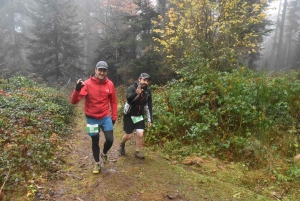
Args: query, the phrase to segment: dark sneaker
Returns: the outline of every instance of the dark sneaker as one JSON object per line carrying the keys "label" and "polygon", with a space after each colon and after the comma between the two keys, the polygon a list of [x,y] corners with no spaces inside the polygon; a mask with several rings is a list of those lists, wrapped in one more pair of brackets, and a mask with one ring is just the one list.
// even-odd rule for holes
{"label": "dark sneaker", "polygon": [[107,154],[101,153],[101,157],[104,164],[106,164],[108,160]]}
{"label": "dark sneaker", "polygon": [[94,169],[93,170],[93,174],[99,174],[99,173],[101,169],[101,168],[100,164],[96,163]]}
{"label": "dark sneaker", "polygon": [[125,153],[125,143],[120,143],[120,150],[119,148],[120,155],[123,155],[124,157]]}
{"label": "dark sneaker", "polygon": [[145,159],[145,158],[142,152],[138,151],[135,152],[135,157],[139,159]]}

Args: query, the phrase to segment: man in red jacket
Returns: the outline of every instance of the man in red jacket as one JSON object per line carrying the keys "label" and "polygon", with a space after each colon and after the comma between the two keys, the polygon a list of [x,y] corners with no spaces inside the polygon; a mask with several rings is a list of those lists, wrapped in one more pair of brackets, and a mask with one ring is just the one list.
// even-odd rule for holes
{"label": "man in red jacket", "polygon": [[73,92],[71,98],[71,103],[74,104],[78,103],[85,96],[84,111],[86,116],[87,124],[86,128],[90,137],[91,135],[92,143],[92,150],[94,159],[96,163],[93,172],[94,174],[98,174],[101,168],[100,163],[100,154],[99,139],[100,127],[103,132],[105,137],[105,141],[101,157],[104,163],[107,161],[107,151],[111,148],[114,139],[113,134],[113,126],[117,118],[117,100],[114,85],[111,80],[108,79],[107,75],[108,71],[108,67],[107,63],[103,61],[99,61],[96,65],[95,74],[91,75],[89,79],[83,82],[82,79],[79,79]]}

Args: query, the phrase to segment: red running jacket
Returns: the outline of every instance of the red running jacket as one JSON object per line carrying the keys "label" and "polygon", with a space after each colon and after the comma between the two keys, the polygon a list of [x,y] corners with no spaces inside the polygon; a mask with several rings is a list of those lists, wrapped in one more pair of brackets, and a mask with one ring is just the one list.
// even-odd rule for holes
{"label": "red running jacket", "polygon": [[85,96],[84,110],[85,114],[89,116],[93,117],[97,119],[101,119],[107,116],[111,116],[113,122],[117,119],[117,100],[114,85],[107,77],[104,81],[94,77],[92,74],[89,79],[83,82],[86,83],[80,91],[74,90],[71,96],[71,103],[74,104],[78,103]]}

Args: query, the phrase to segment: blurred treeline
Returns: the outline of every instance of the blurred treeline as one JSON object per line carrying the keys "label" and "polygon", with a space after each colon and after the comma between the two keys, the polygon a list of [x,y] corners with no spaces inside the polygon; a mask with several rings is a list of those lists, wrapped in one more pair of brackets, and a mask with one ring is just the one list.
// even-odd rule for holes
{"label": "blurred treeline", "polygon": [[[185,49],[191,47],[190,51],[194,51],[193,47],[197,46],[198,54],[194,55],[201,60],[213,61],[212,68],[219,70],[226,71],[237,68],[242,64],[256,70],[255,62],[260,58],[263,39],[268,33],[275,33],[272,52],[275,58],[269,64],[274,66],[278,69],[298,67],[300,46],[299,23],[299,1],[292,1],[282,0],[277,22],[269,22],[264,12],[269,3],[255,0],[235,1],[179,1],[175,2],[164,0],[151,1],[147,0],[113,0],[63,0],[59,1],[51,0],[0,0],[0,63],[1,77],[6,78],[16,74],[28,75],[33,74],[37,79],[50,84],[65,84],[69,82],[73,83],[78,78],[87,78],[93,71],[95,64],[100,60],[106,61],[109,66],[109,77],[117,86],[125,84],[137,78],[142,71],[151,74],[153,83],[162,85],[176,76],[175,67],[179,61],[179,66],[184,67],[182,58],[186,57]],[[164,34],[172,39],[168,41],[168,51],[160,51],[166,46],[162,42]],[[187,18],[186,24],[177,24],[182,18]],[[158,29],[167,32],[156,31]],[[189,37],[192,32],[193,37]],[[176,41],[180,37],[180,42]],[[174,54],[171,58],[170,53]]]}

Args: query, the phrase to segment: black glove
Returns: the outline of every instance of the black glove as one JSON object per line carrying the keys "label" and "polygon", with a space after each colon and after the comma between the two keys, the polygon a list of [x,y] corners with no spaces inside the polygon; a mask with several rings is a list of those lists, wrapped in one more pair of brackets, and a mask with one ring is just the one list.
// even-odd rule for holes
{"label": "black glove", "polygon": [[115,124],[115,120],[112,120],[112,124],[114,125]]}
{"label": "black glove", "polygon": [[80,91],[84,85],[83,86],[82,81],[81,81],[77,83],[76,86],[75,90],[78,91]]}

